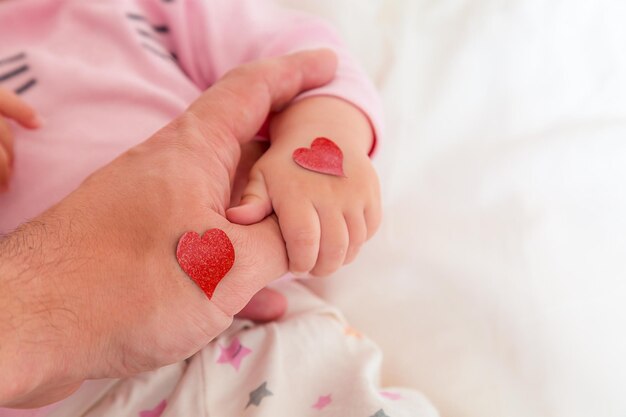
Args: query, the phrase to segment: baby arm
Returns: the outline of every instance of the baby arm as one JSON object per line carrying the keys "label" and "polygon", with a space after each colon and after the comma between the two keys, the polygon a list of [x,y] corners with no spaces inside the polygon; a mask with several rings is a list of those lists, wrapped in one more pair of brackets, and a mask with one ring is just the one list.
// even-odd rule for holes
{"label": "baby arm", "polygon": [[11,119],[26,128],[35,129],[39,127],[40,123],[35,111],[15,94],[7,90],[0,88],[0,192],[6,190],[10,176],[13,157],[13,135],[8,120]]}
{"label": "baby arm", "polygon": [[[344,100],[329,96],[316,96],[306,98],[293,104],[273,119],[270,128],[271,146],[252,168],[249,181],[239,205],[228,210],[227,217],[235,223],[248,224],[257,222],[274,211],[277,215],[288,253],[290,271],[299,276],[309,273],[318,276],[328,275],[344,264],[352,261],[365,241],[371,237],[379,225],[381,214],[378,178],[368,155],[374,140],[371,126],[366,116],[356,107]],[[336,143],[343,152],[345,177],[333,176],[305,170],[293,161],[292,156],[294,150],[301,147],[309,147],[313,139],[320,136],[327,137]]]}
{"label": "baby arm", "polygon": [[[334,30],[324,21],[306,14],[277,6],[274,2],[253,0],[216,0],[209,2],[177,2],[168,6],[173,45],[180,65],[200,88],[205,88],[231,69],[249,60],[286,54],[300,50],[323,47],[332,49],[338,57],[338,69],[332,83],[306,93],[273,120],[271,127],[271,147],[254,166],[241,205],[227,211],[230,221],[243,224],[255,223],[273,211],[277,214],[289,254],[291,271],[302,274],[310,272],[316,275],[327,275],[355,257],[361,244],[372,235],[380,220],[380,209],[378,181],[368,156],[373,141],[372,124],[378,131],[381,127],[380,103],[376,90]],[[323,136],[331,139],[343,150],[345,178],[335,177],[308,171],[295,164],[291,155],[296,148],[309,147],[314,139]]]}

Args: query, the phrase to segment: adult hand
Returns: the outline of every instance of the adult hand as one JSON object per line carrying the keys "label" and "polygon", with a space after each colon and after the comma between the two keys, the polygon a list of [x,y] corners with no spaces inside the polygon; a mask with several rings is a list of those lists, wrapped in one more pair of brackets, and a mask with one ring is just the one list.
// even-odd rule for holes
{"label": "adult hand", "polygon": [[[182,360],[197,352],[231,323],[233,317],[257,291],[288,269],[284,243],[274,217],[252,226],[231,225],[224,217],[242,142],[247,141],[256,133],[270,110],[277,111],[301,91],[328,83],[335,73],[336,59],[330,51],[313,51],[257,62],[235,69],[203,94],[187,111],[140,145],[128,151],[86,180],[77,190],[35,220],[24,225],[0,242],[0,356],[0,405],[36,407],[66,397],[85,379],[126,376]],[[182,272],[175,258],[176,242],[185,231],[201,232],[216,227],[225,231],[235,246],[236,264],[217,287],[211,300]]]}

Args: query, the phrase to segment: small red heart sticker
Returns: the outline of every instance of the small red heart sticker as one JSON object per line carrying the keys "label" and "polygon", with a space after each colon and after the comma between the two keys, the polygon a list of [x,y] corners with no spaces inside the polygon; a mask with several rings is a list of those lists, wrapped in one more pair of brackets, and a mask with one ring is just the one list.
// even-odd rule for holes
{"label": "small red heart sticker", "polygon": [[202,237],[194,231],[190,231],[183,234],[179,240],[176,252],[177,259],[179,264],[183,270],[205,293],[210,300],[217,285],[233,266],[235,258],[234,248],[231,241],[224,231],[214,228],[205,232]]}
{"label": "small red heart sticker", "polygon": [[340,148],[330,139],[322,137],[318,137],[312,143],[310,148],[299,148],[294,151],[292,156],[294,161],[299,165],[304,168],[311,171],[337,176],[345,176],[343,170],[343,154]]}

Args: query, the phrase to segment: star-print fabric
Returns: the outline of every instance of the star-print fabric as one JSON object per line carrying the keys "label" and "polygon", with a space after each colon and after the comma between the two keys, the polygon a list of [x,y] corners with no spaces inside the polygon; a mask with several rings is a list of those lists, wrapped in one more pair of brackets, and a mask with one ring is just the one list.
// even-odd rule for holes
{"label": "star-print fabric", "polygon": [[379,386],[381,355],[376,345],[363,334],[355,332],[336,309],[326,304],[298,282],[286,281],[274,287],[287,296],[290,308],[285,317],[273,323],[258,326],[247,321],[236,320],[230,328],[201,351],[188,360],[105,387],[98,393],[77,393],[77,398],[67,402],[49,417],[77,415],[88,417],[122,416],[143,417],[204,416],[236,417],[263,416],[342,417],[437,417],[437,412],[419,392],[404,388]]}

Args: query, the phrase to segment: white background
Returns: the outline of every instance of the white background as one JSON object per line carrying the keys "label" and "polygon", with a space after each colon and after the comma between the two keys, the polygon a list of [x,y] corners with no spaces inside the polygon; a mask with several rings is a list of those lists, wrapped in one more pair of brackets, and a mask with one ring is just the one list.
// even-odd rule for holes
{"label": "white background", "polygon": [[364,0],[281,0],[285,4],[318,13],[334,22],[381,89],[387,114],[387,133],[376,159],[384,191],[385,221],[378,235],[364,249],[360,258],[333,278],[311,284],[323,296],[342,308],[353,325],[375,340],[385,351],[383,384],[415,387],[425,393],[446,417],[626,417],[626,2],[622,0]]}

